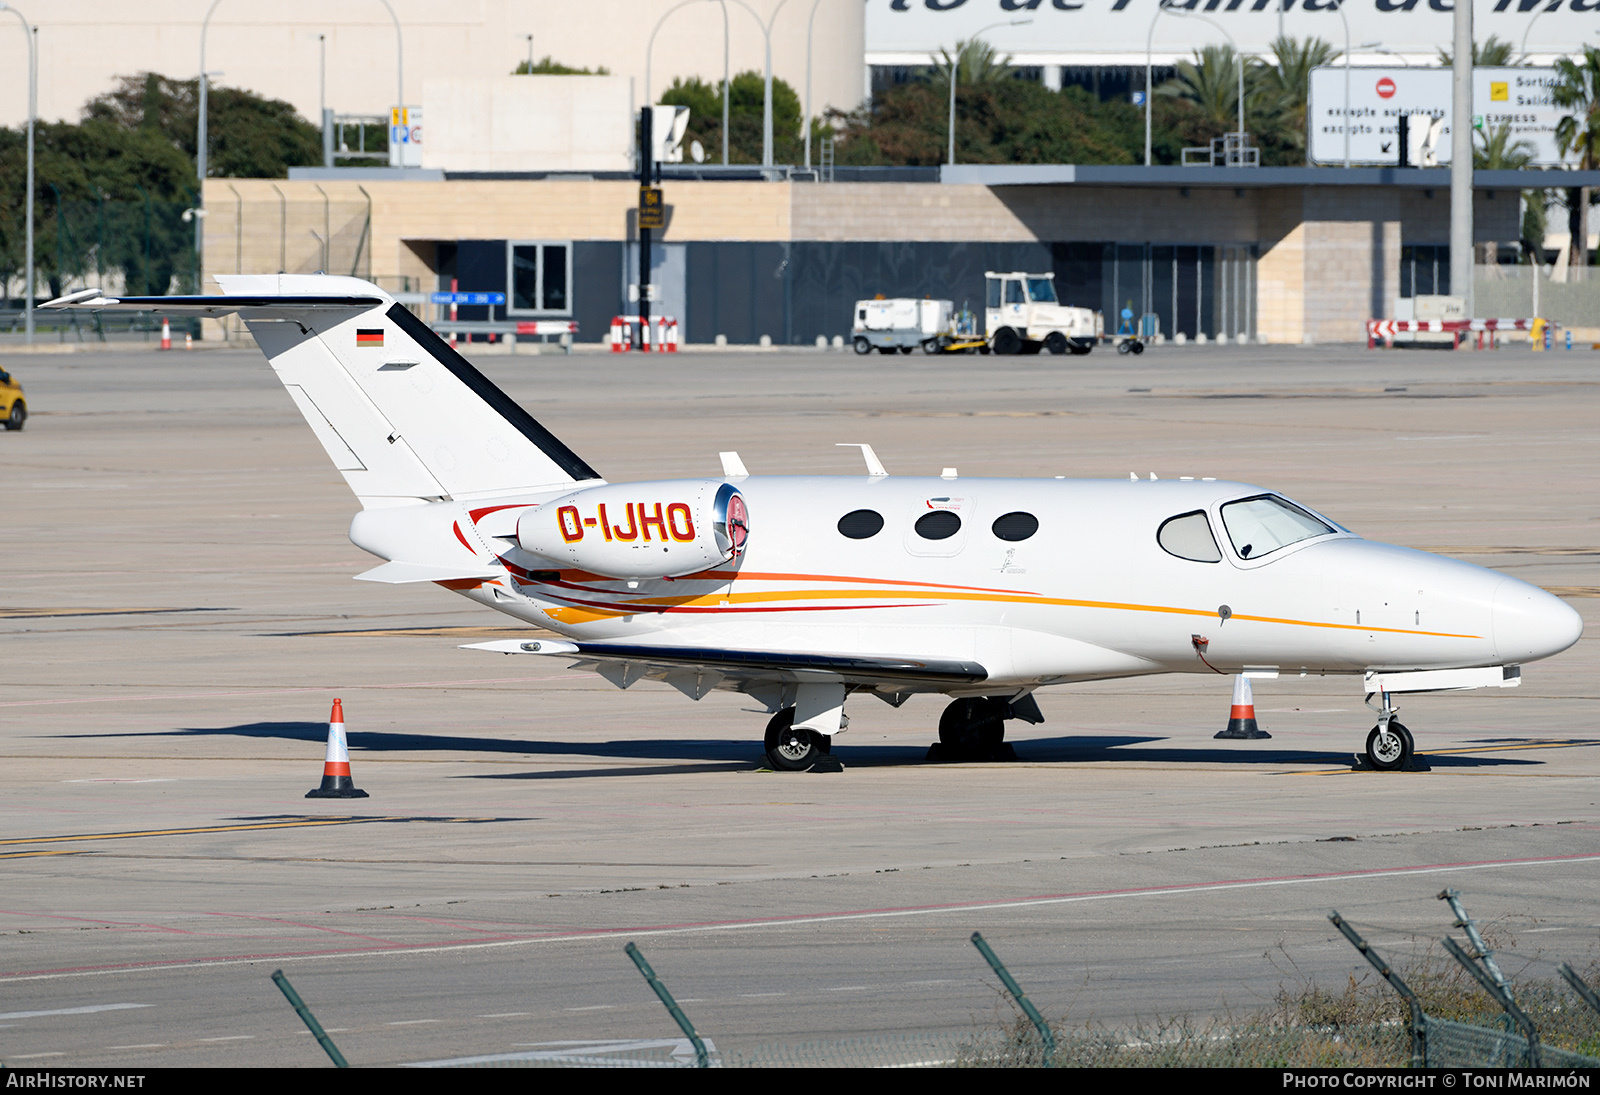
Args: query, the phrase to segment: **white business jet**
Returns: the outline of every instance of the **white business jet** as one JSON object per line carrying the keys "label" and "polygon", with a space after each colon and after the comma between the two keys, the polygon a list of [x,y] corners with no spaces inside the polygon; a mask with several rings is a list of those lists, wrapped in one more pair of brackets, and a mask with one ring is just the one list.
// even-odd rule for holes
{"label": "white business jet", "polygon": [[349,538],[384,563],[356,577],[379,583],[430,582],[561,636],[474,644],[477,649],[560,658],[624,688],[643,678],[662,680],[696,700],[715,688],[746,693],[770,712],[764,747],[774,769],[812,768],[846,727],[846,700],[867,695],[897,706],[920,692],[951,697],[938,728],[947,755],[993,755],[1007,720],[1042,721],[1032,693],[1043,686],[1162,673],[1357,675],[1378,716],[1364,749],[1374,769],[1401,769],[1411,757],[1413,738],[1395,717],[1394,693],[1517,685],[1522,664],[1566,650],[1582,633],[1579,614],[1551,594],[1512,577],[1424,552],[1368,541],[1304,505],[1257,486],[1204,479],[1117,481],[890,476],[864,444],[864,476],[750,476],[736,453],[723,453],[720,477],[610,484],[381,288],[352,277],[218,276],[225,296],[112,299],[87,290],[45,305],[215,317],[238,312],[361,506]]}

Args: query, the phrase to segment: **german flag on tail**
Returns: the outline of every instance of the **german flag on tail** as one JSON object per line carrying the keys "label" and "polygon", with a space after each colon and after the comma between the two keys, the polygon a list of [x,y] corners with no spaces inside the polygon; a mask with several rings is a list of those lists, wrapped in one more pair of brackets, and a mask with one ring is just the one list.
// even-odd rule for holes
{"label": "german flag on tail", "polygon": [[358,329],[356,333],[356,347],[361,348],[384,348],[384,329]]}

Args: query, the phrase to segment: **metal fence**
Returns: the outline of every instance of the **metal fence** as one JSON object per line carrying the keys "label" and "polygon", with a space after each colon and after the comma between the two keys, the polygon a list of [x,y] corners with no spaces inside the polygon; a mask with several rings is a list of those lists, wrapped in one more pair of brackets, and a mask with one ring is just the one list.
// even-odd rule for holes
{"label": "metal fence", "polygon": [[[1439,942],[1453,964],[1424,960],[1400,976],[1336,910],[1327,918],[1377,972],[1393,996],[1363,993],[1353,977],[1342,998],[1312,991],[1281,999],[1278,1009],[1243,1022],[1173,1020],[1132,1030],[1113,1031],[1089,1025],[1073,1028],[1047,1022],[988,942],[976,931],[970,938],[1021,1015],[1011,1025],[960,1032],[913,1032],[722,1051],[701,1035],[637,946],[631,942],[623,948],[684,1037],[644,1040],[572,1040],[535,1044],[517,1052],[410,1062],[411,1067],[661,1068],[830,1067],[956,1068],[1382,1068],[1415,1067],[1600,1068],[1600,995],[1567,963],[1558,968],[1563,982],[1534,982],[1516,989],[1454,889],[1440,892],[1467,938],[1466,948],[1447,935]],[[272,978],[338,1068],[349,1065],[280,969]],[[1437,1012],[1462,1011],[1484,1022],[1472,1023],[1425,1011],[1424,1001]],[[1405,1003],[1405,1012],[1395,1017],[1395,996]]]}

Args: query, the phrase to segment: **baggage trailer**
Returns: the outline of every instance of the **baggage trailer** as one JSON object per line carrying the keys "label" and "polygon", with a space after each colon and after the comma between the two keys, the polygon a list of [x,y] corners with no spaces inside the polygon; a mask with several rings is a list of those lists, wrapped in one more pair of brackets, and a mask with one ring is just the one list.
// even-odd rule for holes
{"label": "baggage trailer", "polygon": [[882,354],[910,353],[919,346],[929,354],[941,352],[942,340],[949,339],[954,308],[951,300],[904,298],[885,299],[859,300],[855,306],[852,341],[856,354],[868,354],[875,348]]}
{"label": "baggage trailer", "polygon": [[1056,296],[1052,273],[986,272],[986,336],[995,354],[1037,354],[1042,349],[1054,354],[1071,353],[1077,355],[1088,354],[1103,333],[1103,320],[1100,314],[1089,309],[1063,305]]}

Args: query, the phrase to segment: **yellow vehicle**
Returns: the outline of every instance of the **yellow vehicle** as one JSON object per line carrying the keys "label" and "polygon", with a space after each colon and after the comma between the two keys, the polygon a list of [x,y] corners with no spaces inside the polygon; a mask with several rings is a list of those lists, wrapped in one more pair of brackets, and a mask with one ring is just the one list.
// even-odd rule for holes
{"label": "yellow vehicle", "polygon": [[6,430],[22,430],[27,417],[27,409],[22,386],[7,372],[0,368],[0,420]]}

